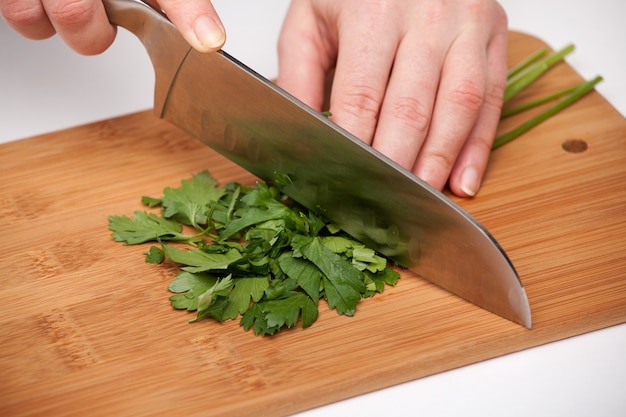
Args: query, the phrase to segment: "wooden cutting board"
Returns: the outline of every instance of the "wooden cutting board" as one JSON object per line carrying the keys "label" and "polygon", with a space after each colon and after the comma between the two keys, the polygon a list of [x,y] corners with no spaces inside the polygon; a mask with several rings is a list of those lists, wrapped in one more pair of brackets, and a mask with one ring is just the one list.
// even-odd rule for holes
{"label": "wooden cutting board", "polygon": [[[457,201],[489,229],[509,255],[525,284],[533,315],[534,329],[528,330],[471,305],[407,272],[396,287],[359,305],[355,318],[341,317],[322,308],[320,319],[309,330],[295,329],[264,339],[242,330],[236,321],[220,324],[207,320],[189,325],[190,314],[170,308],[167,287],[176,271],[144,263],[144,247],[126,247],[111,240],[106,216],[141,210],[140,195],[159,196],[163,188],[206,168],[223,182],[234,180],[252,185],[254,178],[167,123],[144,112],[0,145],[0,416],[67,415],[284,415],[626,321],[626,120],[598,94],[594,93],[510,144],[495,151],[483,187],[477,198]],[[582,81],[568,65],[561,63],[519,99],[523,100]],[[512,32],[509,51],[511,66],[539,48],[542,41]],[[566,151],[568,140],[588,145],[583,153]]]}

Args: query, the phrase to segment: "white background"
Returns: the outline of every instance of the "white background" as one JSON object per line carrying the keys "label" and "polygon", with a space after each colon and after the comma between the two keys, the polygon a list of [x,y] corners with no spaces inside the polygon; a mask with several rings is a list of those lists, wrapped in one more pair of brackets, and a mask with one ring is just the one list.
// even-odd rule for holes
{"label": "white background", "polygon": [[[626,417],[626,325],[620,325],[454,370],[302,413],[306,417],[356,415],[373,417],[387,412],[397,416],[513,416]],[[29,41],[14,34],[2,20],[0,26],[0,143],[151,108],[154,76],[148,57],[138,40],[124,30],[120,30],[117,40],[107,52],[95,57],[84,57],[75,54],[56,37],[43,41]],[[578,49],[567,60],[586,79],[601,73],[605,79],[597,90],[622,113],[626,116],[626,0],[501,0],[509,16],[510,28],[537,36],[556,49],[573,42]],[[213,0],[229,32],[225,50],[268,78],[276,76],[276,41],[288,0]]]}

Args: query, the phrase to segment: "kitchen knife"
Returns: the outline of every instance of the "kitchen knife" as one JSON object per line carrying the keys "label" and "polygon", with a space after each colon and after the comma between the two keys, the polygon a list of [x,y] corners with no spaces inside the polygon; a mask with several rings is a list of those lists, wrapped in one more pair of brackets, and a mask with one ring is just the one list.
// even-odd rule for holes
{"label": "kitchen knife", "polygon": [[187,132],[263,180],[279,186],[283,192],[301,204],[322,214],[354,237],[435,284],[480,307],[526,327],[531,328],[531,313],[525,290],[510,260],[488,231],[453,201],[415,176],[224,52],[204,54],[192,49],[162,12],[139,0],[104,0],[110,22],[133,32],[144,45],[155,69],[155,114]]}

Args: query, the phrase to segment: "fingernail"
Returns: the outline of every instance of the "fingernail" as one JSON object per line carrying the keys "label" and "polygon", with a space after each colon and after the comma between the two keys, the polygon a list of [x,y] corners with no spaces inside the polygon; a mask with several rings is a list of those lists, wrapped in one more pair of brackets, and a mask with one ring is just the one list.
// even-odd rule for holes
{"label": "fingernail", "polygon": [[222,27],[216,23],[217,22],[207,15],[203,15],[196,19],[194,29],[195,34],[202,48],[207,50],[214,49],[221,47],[225,38],[225,33]]}
{"label": "fingernail", "polygon": [[463,192],[469,196],[473,197],[477,193],[479,186],[479,177],[478,172],[474,167],[470,167],[465,169],[462,176],[461,181],[461,187],[460,187]]}

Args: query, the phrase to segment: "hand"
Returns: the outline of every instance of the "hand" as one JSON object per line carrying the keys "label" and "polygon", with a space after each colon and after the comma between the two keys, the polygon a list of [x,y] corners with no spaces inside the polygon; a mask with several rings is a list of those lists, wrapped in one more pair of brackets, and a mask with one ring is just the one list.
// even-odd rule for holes
{"label": "hand", "polygon": [[[0,0],[0,12],[8,24],[17,32],[30,39],[45,39],[57,33],[73,49],[80,54],[91,55],[101,53],[109,47],[115,38],[116,30],[108,21],[103,4],[100,0]],[[160,2],[150,1],[154,6],[162,8],[187,41],[196,49],[202,52],[210,52],[220,49],[225,41],[225,32],[222,24],[210,1],[162,0]]]}
{"label": "hand", "polygon": [[335,69],[330,101],[332,120],[438,189],[442,189],[447,181],[452,192],[460,196],[473,196],[478,190],[487,164],[499,119],[506,76],[507,19],[503,9],[493,0],[292,0],[279,40],[279,85],[317,110],[321,109],[324,96],[324,80],[329,71]]}

